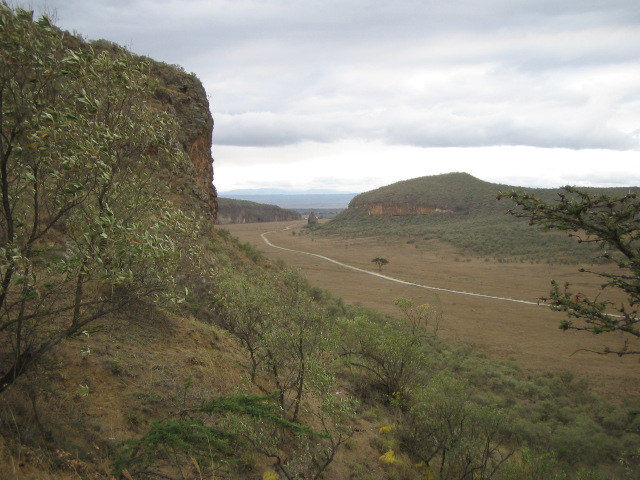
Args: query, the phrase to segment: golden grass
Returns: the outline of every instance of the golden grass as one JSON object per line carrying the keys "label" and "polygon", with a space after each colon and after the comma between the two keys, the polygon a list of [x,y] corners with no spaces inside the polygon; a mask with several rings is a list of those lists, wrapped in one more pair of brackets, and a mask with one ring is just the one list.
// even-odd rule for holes
{"label": "golden grass", "polygon": [[383,268],[383,274],[412,282],[445,288],[533,301],[548,294],[551,279],[570,282],[585,294],[598,291],[599,280],[595,277],[578,272],[579,265],[557,265],[493,262],[482,258],[464,257],[449,245],[433,239],[407,243],[407,239],[386,237],[346,239],[341,237],[323,237],[304,234],[303,222],[297,222],[292,230],[282,230],[293,222],[277,222],[266,224],[229,225],[225,227],[241,241],[253,244],[271,258],[284,260],[288,265],[300,268],[311,283],[327,290],[351,304],[361,304],[396,316],[399,312],[393,304],[395,298],[406,297],[418,304],[429,303],[443,314],[438,334],[448,341],[466,343],[476,350],[500,359],[515,359],[524,370],[542,370],[565,369],[588,381],[594,391],[605,394],[613,400],[640,395],[640,370],[637,356],[621,357],[592,354],[605,346],[620,347],[626,339],[620,335],[595,335],[579,332],[562,332],[557,328],[564,314],[551,311],[543,306],[521,304],[423,289],[395,283],[344,268],[319,258],[268,247],[259,236],[262,232],[273,231],[267,236],[274,244],[293,249],[320,254],[363,269],[378,271],[371,260],[376,257],[386,257],[390,263]]}

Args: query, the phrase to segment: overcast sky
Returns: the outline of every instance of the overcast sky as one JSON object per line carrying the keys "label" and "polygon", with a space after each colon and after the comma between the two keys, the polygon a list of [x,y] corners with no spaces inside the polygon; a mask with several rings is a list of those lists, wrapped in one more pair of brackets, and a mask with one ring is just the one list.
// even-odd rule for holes
{"label": "overcast sky", "polygon": [[640,0],[46,0],[14,0],[12,4],[55,13],[56,24],[93,40],[103,38],[122,44],[136,53],[181,66],[200,77],[208,93],[214,118],[214,183],[220,192],[238,188],[324,188],[360,192],[405,179],[461,170],[488,181],[524,186],[592,185],[597,186],[640,185]]}

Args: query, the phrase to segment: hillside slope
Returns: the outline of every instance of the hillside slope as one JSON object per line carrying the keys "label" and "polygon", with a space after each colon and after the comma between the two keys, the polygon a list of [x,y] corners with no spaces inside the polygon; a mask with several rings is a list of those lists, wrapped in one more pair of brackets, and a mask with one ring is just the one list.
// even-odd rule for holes
{"label": "hillside slope", "polygon": [[[351,201],[349,208],[330,221],[313,228],[315,233],[361,236],[392,235],[402,237],[411,237],[415,240],[437,238],[448,242],[459,248],[462,254],[480,256],[502,261],[567,262],[591,262],[598,253],[588,244],[577,244],[564,234],[541,232],[530,227],[526,221],[508,215],[508,211],[514,207],[511,203],[496,200],[496,193],[512,189],[529,191],[544,199],[551,200],[558,195],[558,189],[529,189],[485,182],[465,173],[452,173],[407,180],[360,194]],[[614,188],[600,189],[588,188],[587,191],[618,195],[628,193],[629,188]]]}
{"label": "hillside slope", "polygon": [[357,195],[349,204],[349,209],[365,212],[370,215],[415,215],[435,213],[447,213],[468,214],[474,212],[498,211],[503,206],[495,204],[495,193],[508,187],[504,185],[494,184],[480,180],[466,173],[449,173],[441,175],[423,177],[399,182]]}

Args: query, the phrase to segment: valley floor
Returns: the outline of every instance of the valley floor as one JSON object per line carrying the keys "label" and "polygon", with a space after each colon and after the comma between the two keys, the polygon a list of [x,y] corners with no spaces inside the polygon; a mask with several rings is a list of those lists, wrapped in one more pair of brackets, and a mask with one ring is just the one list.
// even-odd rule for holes
{"label": "valley floor", "polygon": [[392,301],[399,297],[409,298],[418,303],[429,303],[442,313],[438,335],[449,341],[466,343],[475,349],[501,359],[513,359],[525,370],[564,369],[588,380],[593,390],[608,396],[612,400],[640,396],[640,370],[637,357],[631,356],[598,355],[593,351],[600,351],[606,346],[619,347],[626,341],[621,335],[596,336],[581,332],[562,332],[557,328],[564,315],[535,304],[525,304],[424,289],[398,283],[352,270],[316,257],[270,247],[260,236],[269,230],[268,238],[274,245],[325,256],[355,267],[377,272],[377,268],[370,260],[380,256],[390,260],[381,273],[406,281],[448,289],[519,299],[534,303],[548,294],[551,279],[572,284],[573,290],[587,293],[597,291],[598,278],[578,271],[579,265],[556,265],[517,263],[499,263],[492,260],[460,256],[452,246],[436,241],[382,237],[376,238],[352,238],[324,237],[307,234],[303,228],[305,221],[234,225],[224,226],[243,242],[249,242],[271,259],[281,259],[291,266],[299,268],[311,282],[352,304],[361,304],[392,315],[399,315]]}

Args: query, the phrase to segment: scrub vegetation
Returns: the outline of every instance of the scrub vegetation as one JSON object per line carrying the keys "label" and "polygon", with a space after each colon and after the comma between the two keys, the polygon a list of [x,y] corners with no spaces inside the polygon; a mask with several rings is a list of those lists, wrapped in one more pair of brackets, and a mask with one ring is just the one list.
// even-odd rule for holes
{"label": "scrub vegetation", "polygon": [[[329,222],[308,228],[316,234],[339,235],[346,237],[371,236],[409,236],[426,239],[440,239],[457,247],[463,254],[489,258],[500,261],[563,263],[594,262],[607,262],[597,256],[598,248],[589,243],[578,244],[563,233],[543,233],[541,229],[532,228],[527,222],[507,214],[516,205],[496,201],[497,194],[511,187],[485,182],[462,172],[408,180],[361,194],[353,199],[349,207]],[[375,204],[394,205],[425,205],[442,210],[428,215],[387,215],[369,214],[368,207]],[[527,189],[529,193],[536,195],[545,201],[552,201],[560,191],[553,189]],[[610,189],[588,189],[585,191],[615,196],[629,193],[629,189],[614,188]]]}

